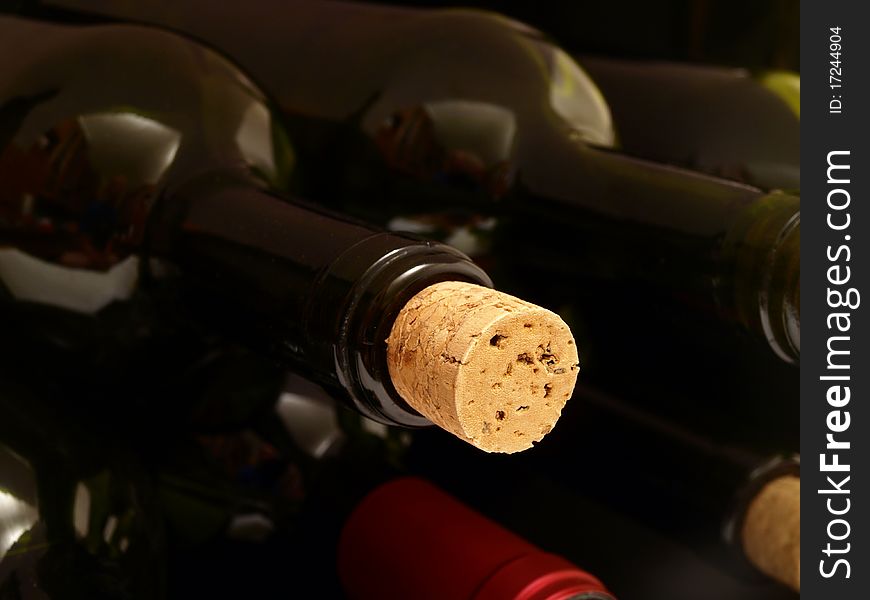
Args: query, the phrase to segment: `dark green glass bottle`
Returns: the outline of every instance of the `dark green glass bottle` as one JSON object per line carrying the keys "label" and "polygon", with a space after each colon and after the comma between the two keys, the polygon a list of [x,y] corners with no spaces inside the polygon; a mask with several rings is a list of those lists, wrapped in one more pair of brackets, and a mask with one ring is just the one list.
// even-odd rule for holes
{"label": "dark green glass bottle", "polygon": [[20,379],[20,372],[9,371],[5,364],[0,379],[0,597],[6,599],[31,598],[61,600],[149,600],[164,597],[166,590],[166,545],[161,514],[152,482],[138,457],[111,432],[98,426],[86,427],[81,424],[82,413],[71,419],[68,411],[45,402],[38,379]]}
{"label": "dark green glass bottle", "polygon": [[[320,202],[397,229],[412,229],[441,237],[475,256],[490,255],[498,282],[549,300],[578,289],[601,295],[616,294],[635,297],[639,310],[664,303],[749,329],[788,362],[799,358],[799,198],[636,159],[609,150],[615,140],[610,114],[602,95],[576,62],[537,31],[495,14],[466,10],[419,11],[333,2],[278,2],[271,0],[218,6],[198,0],[132,5],[111,0],[83,3],[70,0],[50,4],[91,13],[91,18],[122,18],[166,26],[208,42],[245,67],[279,103],[296,145],[299,174],[294,185]],[[595,319],[617,319],[619,314],[595,314]]]}
{"label": "dark green glass bottle", "polygon": [[215,53],[179,36],[139,26],[70,27],[5,17],[0,22],[0,284],[4,332],[33,359],[56,365],[53,375],[123,382],[144,362],[153,362],[157,374],[162,360],[181,355],[192,362],[201,349],[224,339],[238,339],[287,367],[303,370],[375,420],[415,427],[429,423],[393,389],[386,364],[386,339],[398,313],[415,294],[438,281],[461,281],[490,286],[489,277],[465,255],[445,245],[391,233],[334,216],[320,207],[276,196],[272,190],[285,187],[293,167],[294,150],[263,96],[238,69]]}
{"label": "dark green glass bottle", "polygon": [[[531,600],[522,590],[537,589],[534,600],[555,600],[584,592],[590,600],[614,600],[595,577],[527,543],[430,485],[401,475],[399,464],[409,433],[384,427],[336,405],[323,390],[293,375],[282,394],[243,430],[232,428],[192,435],[163,428],[155,435],[155,421],[147,416],[123,421],[85,401],[95,392],[38,380],[33,370],[17,368],[14,375],[2,371],[0,405],[0,541],[13,540],[12,548],[0,547],[0,589],[10,593],[45,590],[48,598],[182,598],[191,596],[279,598],[294,595],[323,598],[468,597],[479,587],[491,590],[474,598]],[[453,566],[436,586],[430,581],[433,547]],[[240,392],[244,382],[238,381],[227,390],[203,390],[203,404],[222,403],[222,394]],[[272,427],[262,427],[271,412]],[[239,360],[228,356],[229,367]],[[51,537],[38,537],[44,528]]]}
{"label": "dark green glass bottle", "polygon": [[[222,595],[240,593],[269,598],[294,593],[307,597],[373,600],[384,598],[473,598],[481,600],[555,600],[576,596],[593,600],[613,600],[597,579],[558,557],[544,552],[478,514],[430,484],[401,474],[409,433],[384,427],[340,408],[314,386],[293,375],[273,408],[274,428],[262,436],[246,431],[185,438],[164,449],[165,463],[159,474],[161,498],[169,520],[169,539],[178,541],[173,564],[190,568],[206,581],[199,583],[186,574],[179,577],[181,585]],[[232,565],[218,574],[208,573],[210,563]],[[434,583],[432,568],[436,561],[441,571]]]}
{"label": "dark green glass bottle", "polygon": [[771,71],[752,74],[746,70],[683,64],[618,60],[586,56],[577,58],[602,91],[612,112],[621,151],[640,157],[693,169],[767,189],[800,190],[800,80],[797,74],[781,71]]}
{"label": "dark green glass bottle", "polygon": [[[578,401],[568,425],[541,447],[541,454],[532,458],[535,468],[546,470],[554,479],[594,497],[685,543],[713,562],[751,579],[761,572],[799,590],[799,576],[795,579],[800,534],[795,524],[795,511],[799,512],[800,456],[782,450],[772,451],[739,441],[740,434],[689,428],[644,409],[636,397],[629,403],[589,387],[579,387],[574,398]],[[753,506],[771,484],[788,486],[787,497],[767,508],[772,515],[761,532],[757,523],[748,519]],[[788,567],[781,570],[771,569],[751,551],[750,539],[760,535],[769,546],[765,550],[768,555],[780,555]],[[576,440],[582,437],[584,444],[604,450],[596,460],[585,460],[576,450]],[[584,475],[579,477],[569,472],[552,459],[560,455],[571,455],[573,466]]]}

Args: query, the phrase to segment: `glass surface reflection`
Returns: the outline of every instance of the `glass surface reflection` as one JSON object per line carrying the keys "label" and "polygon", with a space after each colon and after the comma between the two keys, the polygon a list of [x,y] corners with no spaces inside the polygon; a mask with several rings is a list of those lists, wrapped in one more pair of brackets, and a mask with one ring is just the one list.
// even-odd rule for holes
{"label": "glass surface reflection", "polygon": [[557,47],[541,43],[542,54],[548,58],[550,76],[550,102],[556,113],[566,121],[580,140],[595,145],[607,147],[613,146],[615,138],[610,110],[602,94],[591,79],[572,57]]}
{"label": "glass surface reflection", "polygon": [[517,127],[515,115],[509,110],[494,104],[472,101],[457,100],[432,102],[410,109],[397,111],[387,119],[377,131],[375,139],[389,167],[420,178],[485,192],[492,197],[499,197],[509,188]]}
{"label": "glass surface reflection", "polygon": [[36,485],[34,475],[28,463],[9,449],[0,442],[0,562],[7,553],[14,550],[14,546],[19,540],[38,520],[38,513],[35,492]]}
{"label": "glass surface reflection", "polygon": [[[25,40],[16,72],[0,75],[4,91],[0,96],[0,293],[19,301],[93,315],[135,296],[144,269],[158,263],[140,261],[146,241],[146,224],[164,189],[216,165],[248,169],[252,176],[274,186],[288,180],[294,158],[286,137],[278,133],[266,101],[245,76],[219,56],[144,30],[131,29],[91,35],[81,32],[68,36],[67,52],[52,61],[30,60],[32,50]],[[135,56],[123,55],[127,47],[137,47]]]}

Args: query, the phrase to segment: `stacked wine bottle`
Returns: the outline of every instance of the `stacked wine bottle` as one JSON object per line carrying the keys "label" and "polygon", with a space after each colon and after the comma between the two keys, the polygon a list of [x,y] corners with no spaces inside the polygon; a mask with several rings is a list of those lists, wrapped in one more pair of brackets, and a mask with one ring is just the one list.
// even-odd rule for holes
{"label": "stacked wine bottle", "polygon": [[[796,75],[570,55],[537,29],[493,13],[464,9],[423,10],[337,2],[41,0],[0,16],[0,321],[5,341],[0,362],[0,596],[53,598],[274,597],[464,600],[696,598],[699,584],[714,598],[791,598],[800,587],[800,541],[797,367],[800,351],[799,81]],[[660,558],[676,564],[664,573],[637,566]]]}

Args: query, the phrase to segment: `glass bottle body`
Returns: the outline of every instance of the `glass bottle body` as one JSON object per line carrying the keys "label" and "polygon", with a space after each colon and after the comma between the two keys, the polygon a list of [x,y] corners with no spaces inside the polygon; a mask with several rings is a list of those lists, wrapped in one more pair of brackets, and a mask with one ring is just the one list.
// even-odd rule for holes
{"label": "glass bottle body", "polygon": [[799,75],[786,72],[767,72],[754,75],[744,70],[657,62],[637,62],[581,56],[580,61],[601,89],[612,112],[620,148],[627,153],[659,162],[681,166],[766,189],[797,191],[800,187],[800,120]]}
{"label": "glass bottle body", "polygon": [[[271,190],[285,188],[293,165],[293,149],[262,94],[234,67],[218,55],[180,37],[136,26],[68,27],[3,18],[5,58],[0,161],[0,279],[9,331],[19,331],[22,345],[71,357],[65,371],[73,377],[91,374],[124,382],[131,355],[160,363],[159,353],[168,349],[186,361],[225,333],[250,343],[288,366],[303,368],[368,415],[390,423],[422,426],[428,422],[407,406],[391,386],[385,362],[385,340],[395,315],[414,294],[437,281],[458,280],[490,285],[488,277],[465,256],[449,247],[384,232],[360,223],[338,219],[319,207],[274,196]],[[190,357],[175,347],[179,339]]]}

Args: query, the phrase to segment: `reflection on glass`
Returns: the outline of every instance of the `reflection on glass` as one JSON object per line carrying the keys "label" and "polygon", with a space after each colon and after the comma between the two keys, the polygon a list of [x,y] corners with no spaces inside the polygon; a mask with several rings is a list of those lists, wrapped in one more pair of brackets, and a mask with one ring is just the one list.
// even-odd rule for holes
{"label": "reflection on glass", "polygon": [[452,100],[428,103],[396,112],[382,124],[376,133],[375,139],[388,165],[392,168],[420,178],[471,190],[481,190],[493,197],[501,197],[510,186],[512,175],[512,163],[517,131],[516,117],[510,110],[494,104],[465,100]]}
{"label": "reflection on glass", "polygon": [[59,266],[14,249],[0,249],[0,280],[15,299],[58,307],[85,314],[94,314],[114,301],[129,299],[135,290],[138,277],[138,257],[131,256],[104,272]]}
{"label": "reflection on glass", "polygon": [[103,529],[103,539],[107,544],[111,544],[117,529],[119,521],[117,515],[110,515],[107,519],[105,525]]}
{"label": "reflection on glass", "polygon": [[275,531],[275,523],[268,517],[260,513],[247,513],[235,515],[231,518],[226,530],[227,536],[231,539],[252,543],[257,543],[262,542],[269,538]]}
{"label": "reflection on glass", "polygon": [[[33,144],[25,145],[13,141],[0,150],[0,179],[5,183],[0,189],[0,247],[11,246],[32,257],[69,270],[69,278],[76,278],[72,270],[107,271],[134,254],[142,238],[147,216],[154,194],[154,178],[161,176],[178,147],[178,136],[164,126],[139,116],[127,114],[102,114],[64,120],[47,129]],[[17,260],[6,258],[5,272],[20,275],[21,267],[9,266]],[[137,161],[136,154],[144,147],[149,148]]]}
{"label": "reflection on glass", "polygon": [[286,389],[280,396],[275,406],[275,411],[287,431],[296,445],[309,455],[319,459],[325,456],[344,442],[344,434],[338,423],[333,404],[322,388],[298,376],[292,375],[288,378]]}
{"label": "reflection on glass", "polygon": [[497,226],[497,218],[473,213],[458,213],[454,214],[438,213],[426,214],[404,215],[391,218],[387,223],[387,228],[392,231],[411,233],[441,240],[471,257],[476,258],[487,254],[491,249],[491,235]]}
{"label": "reflection on glass", "polygon": [[426,103],[424,108],[432,122],[435,136],[448,152],[461,150],[472,151],[482,164],[489,166],[509,159],[513,150],[517,128],[515,115],[509,109],[489,103],[463,100],[449,100]]}
{"label": "reflection on glass", "polygon": [[76,486],[74,500],[72,510],[73,526],[78,536],[83,538],[87,537],[90,529],[91,495],[87,485],[83,482],[79,482]]}
{"label": "reflection on glass", "polygon": [[270,181],[275,179],[277,175],[272,134],[272,122],[270,112],[263,103],[251,102],[245,110],[240,124],[235,136],[235,140],[241,155],[245,157],[249,165],[260,171]]}
{"label": "reflection on glass", "polygon": [[181,132],[154,120],[128,111],[89,114],[63,120],[28,145],[13,141],[0,151],[0,173],[4,182],[0,195],[0,281],[16,299],[68,309],[79,313],[94,314],[113,302],[130,298],[136,288],[138,276],[138,259],[135,253],[140,242],[155,188],[171,166],[181,143]]}
{"label": "reflection on glass", "polygon": [[559,116],[566,120],[581,140],[591,144],[603,146],[613,146],[615,139],[610,111],[602,94],[590,78],[571,57],[562,50],[551,46],[551,76],[550,99],[553,108]]}
{"label": "reflection on glass", "polygon": [[35,524],[38,519],[38,511],[34,506],[6,491],[0,489],[0,559],[2,559],[19,538]]}
{"label": "reflection on glass", "polygon": [[38,520],[37,496],[35,476],[29,463],[0,442],[0,562],[22,535],[29,531]]}
{"label": "reflection on glass", "polygon": [[780,97],[785,102],[798,118],[800,117],[800,76],[796,73],[785,71],[770,71],[762,75],[759,80],[762,84]]}
{"label": "reflection on glass", "polygon": [[181,142],[180,132],[159,122],[137,114],[126,112],[92,114],[78,117],[84,135],[91,166],[99,173],[112,174],[125,180],[128,186],[151,185],[157,184],[172,164]]}

